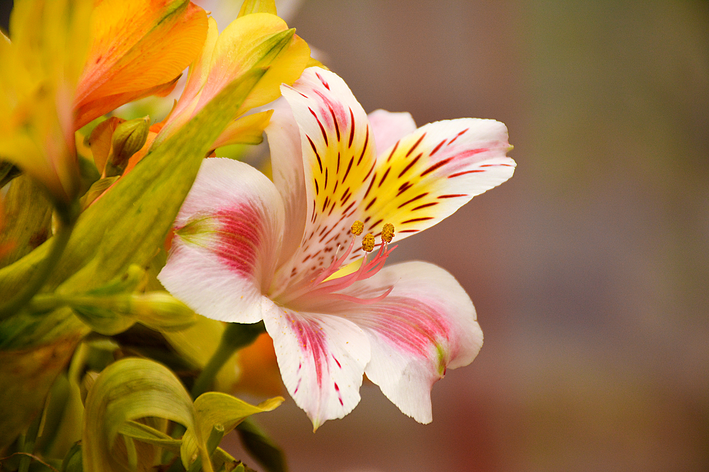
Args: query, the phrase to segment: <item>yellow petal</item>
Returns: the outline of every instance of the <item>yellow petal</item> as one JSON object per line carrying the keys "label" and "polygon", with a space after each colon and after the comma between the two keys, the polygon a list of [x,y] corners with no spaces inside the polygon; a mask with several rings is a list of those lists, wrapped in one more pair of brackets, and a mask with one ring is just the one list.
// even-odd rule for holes
{"label": "yellow petal", "polygon": [[220,136],[213,146],[214,148],[234,144],[260,144],[263,140],[263,134],[265,127],[269,124],[271,115],[273,114],[273,110],[269,110],[263,112],[251,114],[240,118],[230,124]]}
{"label": "yellow petal", "polygon": [[[167,121],[157,143],[179,128],[211,100],[227,85],[257,65],[269,68],[241,107],[237,116],[242,115],[251,109],[274,100],[280,95],[279,87],[281,83],[293,83],[301,74],[308,60],[310,52],[308,45],[303,40],[292,34],[283,20],[274,15],[266,13],[253,13],[237,18],[216,38],[216,23],[211,20],[209,30],[203,51],[197,61],[192,66],[185,91]],[[227,139],[231,142],[237,142],[241,139],[233,134]]]}
{"label": "yellow petal", "polygon": [[74,149],[71,106],[75,84],[84,61],[89,29],[89,17],[93,3],[91,0],[26,0],[17,4],[12,14],[10,27],[12,42],[3,37],[0,41],[0,154],[6,160],[15,164],[34,179],[42,183],[56,203],[67,203],[73,199],[79,188],[79,175]]}
{"label": "yellow petal", "polygon": [[[219,37],[212,57],[209,77],[200,99],[200,106],[207,102],[227,84],[261,61],[264,54],[271,51],[264,51],[259,47],[273,35],[288,30],[287,25],[280,17],[265,13],[255,13],[238,18],[227,27]],[[280,95],[278,87],[282,83],[293,83],[301,74],[308,60],[310,51],[304,40],[294,36],[288,45],[267,65],[269,69],[242,107],[242,113],[252,108],[272,101]]]}

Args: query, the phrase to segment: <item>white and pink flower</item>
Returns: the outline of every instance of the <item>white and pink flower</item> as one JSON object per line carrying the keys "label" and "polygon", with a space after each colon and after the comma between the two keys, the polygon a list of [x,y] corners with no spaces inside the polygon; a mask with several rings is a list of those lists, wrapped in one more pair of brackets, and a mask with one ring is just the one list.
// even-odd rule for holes
{"label": "white and pink flower", "polygon": [[[281,86],[285,101],[277,105],[267,132],[272,155],[273,182],[249,165],[227,159],[206,159],[175,223],[175,237],[168,262],[159,277],[166,288],[202,315],[227,322],[254,323],[263,320],[274,344],[282,377],[288,391],[317,427],[327,420],[345,416],[357,405],[364,373],[402,412],[425,424],[431,421],[430,387],[449,369],[464,366],[473,361],[484,341],[471,300],[452,275],[431,263],[409,262],[383,267],[392,247],[380,238],[384,224],[394,224],[397,241],[436,224],[474,197],[512,177],[516,162],[505,156],[509,148],[506,127],[498,121],[468,118],[431,123],[417,129],[410,115],[379,110],[367,116],[342,79],[327,70],[309,67],[292,87]],[[359,244],[368,233],[378,241],[378,249],[367,255]],[[350,228],[355,221],[363,222],[364,234],[354,234]]]}

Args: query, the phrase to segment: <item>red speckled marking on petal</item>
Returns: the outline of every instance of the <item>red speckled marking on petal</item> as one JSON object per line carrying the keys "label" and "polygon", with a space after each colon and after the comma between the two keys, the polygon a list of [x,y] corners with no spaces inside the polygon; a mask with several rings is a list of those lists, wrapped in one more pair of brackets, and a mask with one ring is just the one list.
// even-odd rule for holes
{"label": "red speckled marking on petal", "polygon": [[250,275],[254,273],[254,269],[258,259],[258,251],[261,243],[262,231],[261,223],[263,219],[263,215],[249,203],[232,208],[219,210],[215,215],[215,219],[219,222],[218,244],[215,250],[216,254],[233,270],[240,273]]}

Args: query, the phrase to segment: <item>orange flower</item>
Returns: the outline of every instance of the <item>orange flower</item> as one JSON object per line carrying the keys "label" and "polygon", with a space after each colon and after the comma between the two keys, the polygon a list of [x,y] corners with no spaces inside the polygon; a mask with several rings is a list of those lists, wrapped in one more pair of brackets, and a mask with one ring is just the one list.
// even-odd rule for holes
{"label": "orange flower", "polygon": [[171,91],[181,73],[198,56],[207,35],[207,17],[204,10],[186,0],[97,0],[91,19],[90,31],[92,40],[85,66],[78,85],[74,102],[76,112],[75,128],[79,128],[96,118],[128,102],[150,95],[165,95]]}

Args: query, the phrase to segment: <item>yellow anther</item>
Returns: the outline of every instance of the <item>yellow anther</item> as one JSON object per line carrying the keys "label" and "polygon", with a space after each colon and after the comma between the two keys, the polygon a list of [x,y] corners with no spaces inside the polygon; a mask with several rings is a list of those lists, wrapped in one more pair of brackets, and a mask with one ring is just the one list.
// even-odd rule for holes
{"label": "yellow anther", "polygon": [[357,220],[352,224],[351,228],[351,232],[355,235],[361,235],[364,229],[364,225],[361,221]]}
{"label": "yellow anther", "polygon": [[394,230],[394,225],[390,223],[387,223],[383,226],[381,236],[382,240],[388,243],[391,242],[394,236],[395,231]]}
{"label": "yellow anther", "polygon": [[368,252],[369,252],[373,251],[375,244],[375,239],[373,233],[369,233],[363,237],[362,242],[362,247],[363,251]]}

